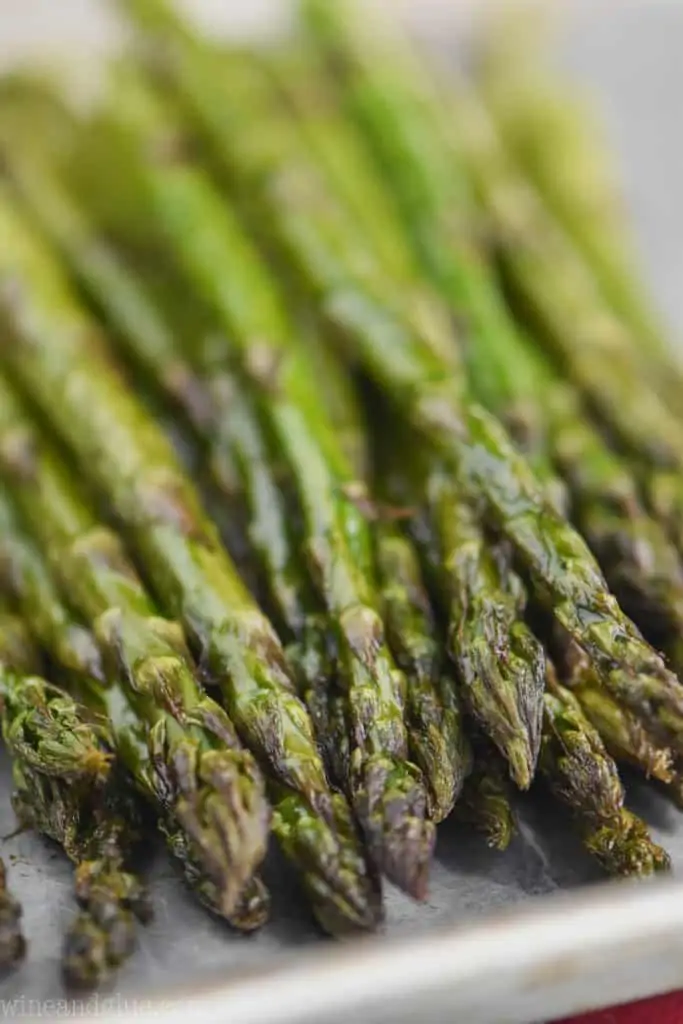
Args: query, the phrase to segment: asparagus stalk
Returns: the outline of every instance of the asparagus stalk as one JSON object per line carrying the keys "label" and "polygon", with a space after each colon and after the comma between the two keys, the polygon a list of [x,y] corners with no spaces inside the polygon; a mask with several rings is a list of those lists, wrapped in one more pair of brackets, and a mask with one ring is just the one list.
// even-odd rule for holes
{"label": "asparagus stalk", "polygon": [[576,698],[557,683],[551,670],[549,674],[549,688],[545,695],[544,731],[540,762],[540,768],[553,794],[572,810],[582,830],[585,845],[609,874],[641,876],[668,869],[670,865],[667,853],[652,841],[644,822],[623,808],[624,793],[615,762],[607,753],[599,735],[583,714]]}
{"label": "asparagus stalk", "polygon": [[[425,279],[420,264],[401,221],[391,190],[387,189],[355,124],[344,116],[342,108],[324,73],[322,62],[316,60],[310,48],[303,53],[293,52],[271,61],[268,67],[281,91],[290,104],[301,131],[301,144],[309,148],[314,159],[322,164],[337,195],[362,232],[365,243],[381,262],[384,269],[396,285],[400,282],[404,305],[409,308],[418,329],[445,359],[455,358],[454,332],[447,306]],[[273,121],[281,119],[282,113],[273,95]]]}
{"label": "asparagus stalk", "polygon": [[573,499],[575,519],[601,566],[612,589],[624,610],[631,616],[651,642],[666,651],[676,672],[683,670],[683,649],[680,638],[683,625],[683,571],[678,553],[664,529],[643,507],[636,478],[627,462],[612,452],[588,420],[575,390],[555,380],[549,372],[546,376],[548,386],[544,391],[551,419],[551,439],[554,458],[566,481]]}
{"label": "asparagus stalk", "polygon": [[58,843],[76,866],[75,877],[76,897],[82,909],[68,930],[64,945],[62,963],[65,979],[70,986],[90,988],[100,983],[129,957],[135,948],[135,920],[145,923],[151,918],[151,908],[145,890],[137,878],[124,870],[132,847],[139,838],[132,806],[122,795],[121,779],[107,796],[93,794],[79,784],[73,785],[53,776],[26,769],[20,758],[13,762],[14,807],[22,826],[35,829]]}
{"label": "asparagus stalk", "polygon": [[[557,385],[548,393],[548,369],[540,376],[545,388],[547,414],[554,422],[555,444],[563,469],[589,486],[589,506],[597,531],[584,527],[590,543],[597,542],[615,572],[614,544],[621,552],[628,567],[619,580],[608,579],[635,618],[635,607],[651,622],[651,608],[663,602],[669,605],[663,616],[669,634],[678,632],[677,560],[671,557],[660,531],[645,517],[635,484],[628,480],[627,463],[611,454],[595,432],[586,423],[576,430],[576,400],[568,387]],[[528,207],[527,214],[540,217],[541,231],[524,226],[524,233],[542,237],[545,225],[552,241],[553,225],[535,196],[509,162],[484,108],[470,95],[463,93],[457,109],[465,143],[465,159],[496,222],[500,221],[504,231],[519,229],[521,211]],[[683,550],[683,492],[678,473],[641,452],[634,470],[644,488],[649,509],[662,524],[679,551]],[[514,244],[509,247],[509,272],[522,297],[525,310],[531,310],[545,335],[544,311],[538,318],[532,291],[533,269],[520,258],[519,269],[511,266],[521,252]],[[615,542],[606,530],[604,508],[600,525],[594,503],[597,497],[595,489],[602,482],[604,502],[617,501],[621,518],[620,538]],[[574,320],[570,304],[550,288],[555,303],[551,312],[559,324],[561,310],[565,325]],[[635,364],[623,379],[632,386],[642,375]],[[639,557],[638,539],[642,534],[641,552],[650,547],[651,559]],[[638,410],[647,406],[649,399],[639,390]],[[571,265],[572,247],[565,245],[563,250]],[[555,267],[565,266],[549,255],[548,260]],[[525,203],[517,205],[519,184]],[[587,314],[591,312],[587,300],[584,304]],[[626,524],[626,514],[631,513],[630,524]],[[680,655],[675,651],[674,666]],[[611,424],[619,433],[619,424]],[[564,281],[572,280],[568,272]],[[568,456],[572,469],[566,466]]]}
{"label": "asparagus stalk", "polygon": [[446,818],[453,808],[470,768],[471,756],[465,733],[454,680],[444,667],[429,599],[423,584],[417,553],[409,539],[392,523],[379,522],[376,531],[376,546],[383,614],[390,646],[407,680],[406,711],[411,754],[422,769],[430,790],[432,818],[437,822]]}
{"label": "asparagus stalk", "polygon": [[[109,678],[123,681],[131,706],[144,723],[142,730],[155,769],[149,783],[158,801],[187,834],[193,860],[199,863],[216,888],[218,908],[231,920],[252,928],[251,911],[262,922],[266,908],[264,898],[258,908],[255,893],[261,884],[253,875],[265,853],[269,821],[260,774],[250,755],[241,748],[229,718],[201,691],[178,624],[159,618],[117,537],[89,514],[87,505],[54,453],[47,448],[11,387],[0,377],[0,471],[13,492],[53,571],[89,623],[103,652]],[[242,922],[241,901],[250,912]],[[130,742],[124,730],[119,749]]]}
{"label": "asparagus stalk", "polygon": [[26,621],[31,622],[33,632],[45,650],[49,651],[54,661],[62,670],[77,677],[92,679],[96,683],[104,683],[105,674],[100,650],[91,632],[73,618],[62,603],[39,552],[26,536],[20,525],[17,513],[5,491],[0,494],[0,588],[13,597]]}
{"label": "asparagus stalk", "polygon": [[[152,911],[142,882],[126,870],[126,863],[139,836],[139,816],[112,761],[113,740],[104,721],[85,712],[69,696],[33,673],[41,662],[26,628],[15,616],[0,613],[0,688],[3,699],[0,714],[3,738],[12,761],[15,792],[13,801],[21,822],[56,840],[76,865],[76,897],[82,909],[67,931],[62,964],[68,983],[87,987],[100,982],[132,953],[135,946],[135,921],[148,922]],[[10,896],[0,904],[2,952],[11,957],[23,955],[24,943],[19,930],[20,909]]]}
{"label": "asparagus stalk", "polygon": [[[466,737],[454,680],[444,665],[434,615],[423,579],[417,551],[411,540],[395,521],[393,509],[380,503],[370,510],[375,519],[373,533],[381,607],[389,645],[406,680],[406,723],[412,757],[422,770],[430,791],[432,819],[438,822],[448,816],[458,798],[471,765],[471,751]],[[337,435],[345,441],[349,460],[354,465],[359,480],[374,480],[380,496],[390,498],[381,478],[381,466],[373,475],[370,465],[369,436],[357,392],[346,369],[332,350],[324,349],[324,374],[316,374]]]}
{"label": "asparagus stalk", "polygon": [[594,273],[606,298],[631,330],[624,338],[641,346],[643,373],[652,374],[674,413],[678,411],[683,390],[683,372],[667,342],[664,327],[638,272],[634,240],[630,235],[618,174],[604,141],[604,127],[596,116],[595,106],[577,94],[576,84],[561,81],[542,60],[546,34],[533,31],[525,18],[505,18],[483,37],[477,53],[477,83],[507,144],[556,217],[573,240]]}
{"label": "asparagus stalk", "polygon": [[[373,887],[357,845],[351,841],[348,810],[342,798],[331,796],[308,716],[297,697],[275,632],[244,588],[165,438],[122,382],[109,357],[104,340],[77,304],[50,253],[20,216],[8,198],[0,203],[12,226],[12,259],[4,266],[5,282],[23,280],[21,306],[34,311],[29,323],[17,307],[2,310],[13,329],[11,345],[2,345],[0,357],[31,391],[56,430],[71,447],[85,473],[116,512],[167,609],[181,618],[194,646],[202,655],[208,672],[221,687],[231,716],[246,741],[257,752],[273,781],[286,788],[280,797],[293,813],[275,815],[274,828],[294,856],[300,846],[305,882],[319,917],[329,923],[334,911],[337,928],[371,927],[379,915]],[[320,859],[314,870],[308,850],[316,841]],[[329,904],[319,905],[317,895],[325,886]]]}
{"label": "asparagus stalk", "polygon": [[[371,566],[370,532],[358,504],[358,484],[344,456],[313,381],[309,377],[305,351],[296,337],[276,287],[236,218],[200,170],[185,161],[150,158],[149,139],[154,140],[153,151],[180,132],[172,116],[142,88],[116,103],[115,115],[123,124],[128,137],[139,145],[140,168],[149,199],[177,259],[188,279],[213,310],[231,339],[294,478],[303,514],[310,570],[329,617],[337,645],[339,681],[347,696],[352,737],[351,774],[346,784],[377,866],[390,878],[418,898],[425,894],[434,827],[426,821],[427,797],[420,771],[407,760],[408,749],[399,676],[384,639],[382,621],[377,613]],[[183,226],[189,218],[202,229],[189,235]]]}
{"label": "asparagus stalk", "polygon": [[[2,622],[0,664],[3,668],[4,690],[2,699],[7,708],[4,726],[6,742],[28,767],[44,773],[57,775],[66,781],[75,783],[80,780],[97,785],[105,782],[111,770],[112,760],[107,744],[108,730],[101,721],[89,721],[70,697],[40,679],[37,654],[24,628],[16,618],[4,615]],[[6,494],[0,496],[0,543],[4,550],[22,544]],[[78,633],[82,647],[87,643],[95,651],[86,631],[74,624],[72,635]],[[62,616],[65,642],[61,649],[69,650],[69,624],[65,612]],[[37,552],[26,545],[26,557],[38,560]],[[36,678],[35,685],[24,684],[24,677]],[[22,601],[22,612],[30,607]],[[8,592],[3,579],[1,590]]]}
{"label": "asparagus stalk", "polygon": [[[679,637],[683,623],[683,570],[677,553],[663,529],[643,508],[636,479],[626,461],[612,452],[588,419],[575,390],[560,379],[546,359],[518,332],[509,333],[504,348],[488,349],[484,335],[471,348],[473,355],[468,361],[474,392],[486,407],[510,424],[523,451],[530,456],[537,474],[551,492],[557,493],[551,472],[546,472],[550,454],[567,485],[575,521],[600,564],[617,599],[653,643],[666,650],[675,669],[683,666]],[[515,430],[515,424],[529,424],[531,409],[537,426],[536,437],[525,428]],[[496,376],[506,382],[497,387]],[[523,408],[523,418],[516,412]]]}

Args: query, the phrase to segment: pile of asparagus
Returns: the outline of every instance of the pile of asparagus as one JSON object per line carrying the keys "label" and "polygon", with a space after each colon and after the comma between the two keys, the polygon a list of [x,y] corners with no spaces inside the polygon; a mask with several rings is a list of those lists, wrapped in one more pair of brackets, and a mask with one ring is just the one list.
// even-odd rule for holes
{"label": "pile of asparagus", "polygon": [[[96,102],[83,109],[53,82],[17,73],[0,83],[0,711],[19,821],[58,842],[73,862],[77,911],[65,941],[64,968],[71,984],[96,984],[129,955],[151,907],[134,851],[157,827],[189,885],[210,911],[245,933],[264,924],[270,901],[259,872],[273,831],[321,928],[341,937],[381,926],[383,879],[424,900],[438,823],[453,813],[503,850],[515,830],[515,792],[538,782],[566,807],[588,850],[611,875],[645,875],[668,868],[668,857],[626,805],[619,766],[628,764],[683,802],[683,421],[683,377],[639,280],[610,164],[589,117],[520,33],[492,31],[480,41],[466,81],[428,65],[389,24],[376,30],[339,0],[302,0],[297,39],[271,51],[230,50],[200,35],[164,0],[118,0],[132,31],[132,51],[111,64]],[[23,954],[19,908],[0,884],[0,958],[5,967]]]}

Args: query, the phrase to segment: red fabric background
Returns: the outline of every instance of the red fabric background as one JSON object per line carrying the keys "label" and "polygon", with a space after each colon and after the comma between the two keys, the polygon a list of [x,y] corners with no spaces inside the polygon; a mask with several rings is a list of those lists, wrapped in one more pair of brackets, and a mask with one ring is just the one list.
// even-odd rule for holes
{"label": "red fabric background", "polygon": [[556,1024],[683,1024],[683,992],[676,992],[671,994],[607,1010],[598,1011],[562,1021]]}

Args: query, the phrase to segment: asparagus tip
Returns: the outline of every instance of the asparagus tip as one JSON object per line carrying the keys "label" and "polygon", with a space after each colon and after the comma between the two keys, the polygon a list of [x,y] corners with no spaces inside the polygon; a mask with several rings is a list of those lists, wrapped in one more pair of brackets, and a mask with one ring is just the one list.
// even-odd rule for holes
{"label": "asparagus tip", "polygon": [[533,780],[536,760],[527,737],[521,736],[509,741],[505,746],[504,752],[508,763],[510,776],[520,790],[528,790]]}
{"label": "asparagus tip", "polygon": [[363,767],[362,782],[356,789],[354,803],[367,839],[373,863],[396,885],[417,900],[423,900],[427,897],[429,869],[436,838],[435,826],[427,817],[428,800],[425,788],[415,769],[405,762],[401,763],[382,757],[370,758]]}
{"label": "asparagus tip", "polygon": [[[189,756],[176,758],[182,793],[175,809],[175,817],[193,842],[194,857],[215,886],[217,911],[230,920],[236,914],[240,920],[246,912],[246,903],[239,909],[240,903],[266,853],[270,827],[270,810],[266,799],[262,780],[251,755],[243,750],[208,751],[202,756],[196,769],[197,783],[187,781],[187,769],[192,762]],[[256,891],[255,887],[247,901],[252,910],[245,916],[256,920],[259,914],[267,913],[267,900],[259,899],[260,911],[255,910]]]}
{"label": "asparagus tip", "polygon": [[585,840],[585,845],[609,873],[626,877],[646,877],[659,872],[668,871],[671,866],[670,858],[667,852],[653,841],[644,822],[624,809],[620,821],[616,824],[602,826],[588,835]]}
{"label": "asparagus tip", "polygon": [[270,908],[270,895],[261,878],[255,875],[250,881],[240,897],[236,907],[229,916],[230,923],[236,928],[243,932],[253,932],[262,927],[268,919]]}
{"label": "asparagus tip", "polygon": [[285,851],[298,866],[317,921],[327,933],[340,937],[374,930],[381,922],[383,914],[381,891],[377,878],[368,868],[349,807],[343,796],[335,794],[325,799],[325,806],[314,810],[295,793],[277,801],[273,823],[275,832]]}

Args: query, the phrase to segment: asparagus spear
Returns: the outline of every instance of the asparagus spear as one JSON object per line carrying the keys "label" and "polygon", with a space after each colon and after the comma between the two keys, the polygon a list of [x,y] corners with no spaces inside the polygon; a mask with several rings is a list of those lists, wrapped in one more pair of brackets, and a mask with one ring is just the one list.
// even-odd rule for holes
{"label": "asparagus spear", "polygon": [[[242,921],[241,900],[262,921],[266,905],[256,908],[254,895],[260,884],[253,876],[265,853],[269,821],[260,774],[250,755],[241,749],[229,719],[199,686],[178,625],[158,617],[116,535],[99,524],[53,452],[46,447],[10,386],[0,377],[0,471],[20,502],[22,512],[56,576],[89,622],[104,654],[109,679],[122,679],[134,714],[144,722],[143,732],[155,770],[149,783],[160,803],[187,834],[193,855],[216,887],[219,908],[228,918],[252,928],[252,920]],[[124,732],[118,747],[130,742]]]}
{"label": "asparagus spear", "polygon": [[[0,613],[0,687],[2,698],[0,714],[3,738],[12,761],[15,792],[13,801],[21,822],[56,840],[76,865],[76,897],[82,909],[67,931],[62,963],[68,983],[88,986],[99,982],[132,953],[135,945],[135,920],[148,921],[152,911],[142,882],[126,870],[126,862],[139,837],[139,816],[118,771],[112,771],[112,738],[104,721],[88,714],[63,692],[33,673],[40,660],[26,628],[15,616]],[[10,897],[1,905],[2,949],[9,955],[22,956],[24,944],[18,928],[20,910]]]}
{"label": "asparagus spear", "polygon": [[[560,378],[548,362],[520,332],[510,332],[504,346],[490,350],[483,335],[468,349],[474,354],[467,360],[474,391],[486,407],[510,424],[523,451],[531,456],[532,464],[549,491],[557,493],[549,466],[549,454],[566,482],[575,520],[597,559],[617,599],[653,643],[666,650],[675,669],[683,665],[679,636],[683,625],[683,571],[676,551],[663,529],[643,508],[636,479],[626,461],[612,452],[588,419],[575,390]],[[514,424],[530,423],[529,409],[536,424],[536,437],[527,429],[515,430]],[[499,386],[495,377],[502,378],[505,383]],[[516,413],[523,408],[523,419]]]}
{"label": "asparagus spear", "polygon": [[[260,406],[284,454],[295,481],[303,514],[310,570],[328,614],[337,645],[339,680],[347,695],[353,749],[347,786],[376,864],[387,876],[416,896],[424,895],[434,833],[433,826],[424,820],[427,807],[426,793],[420,771],[407,760],[407,736],[404,723],[400,679],[385,642],[372,582],[370,532],[358,504],[358,484],[344,456],[313,381],[309,377],[305,352],[295,335],[274,282],[231,211],[200,170],[185,161],[154,158],[167,140],[180,134],[172,115],[141,86],[118,97],[115,110],[129,138],[140,146],[140,169],[151,203],[177,259],[192,284],[212,308],[231,339],[259,397]],[[188,234],[185,228],[188,216],[200,230]]]}
{"label": "asparagus spear", "polygon": [[543,649],[521,618],[526,600],[523,584],[507,561],[504,566],[478,525],[476,510],[462,494],[440,461],[428,451],[413,452],[408,472],[403,454],[411,443],[409,435],[390,416],[381,435],[378,459],[387,493],[396,506],[413,511],[406,524],[420,555],[425,578],[436,598],[448,629],[447,649],[458,671],[459,691],[463,704],[509,765],[510,774],[522,789],[531,784],[539,749],[545,666]]}
{"label": "asparagus spear", "polygon": [[21,824],[39,831],[59,844],[76,866],[75,879],[76,897],[82,909],[69,928],[64,945],[62,965],[67,984],[77,987],[92,987],[98,984],[129,957],[135,948],[135,920],[147,922],[152,914],[146,893],[139,880],[123,868],[131,848],[139,838],[131,805],[122,795],[121,780],[116,783],[117,791],[93,796],[79,784],[74,785],[56,777],[26,769],[20,758],[13,761],[14,807]]}
{"label": "asparagus spear", "polygon": [[448,476],[436,467],[429,473],[426,483],[427,501],[440,550],[441,586],[446,596],[449,610],[449,651],[459,671],[463,697],[471,713],[509,762],[512,776],[521,788],[527,788],[532,780],[539,749],[545,655],[522,620],[526,597],[522,582],[507,565],[503,573],[478,526],[476,509],[458,496],[457,487]]}
{"label": "asparagus spear", "polygon": [[413,756],[422,769],[430,789],[432,817],[437,823],[447,817],[457,800],[470,767],[470,753],[465,734],[454,682],[443,665],[429,598],[424,588],[417,554],[408,538],[393,523],[379,522],[375,535],[383,613],[390,645],[407,681],[406,709],[410,748]]}
{"label": "asparagus spear", "polygon": [[[292,813],[275,815],[274,828],[294,856],[300,848],[304,879],[318,915],[328,924],[334,911],[337,928],[372,927],[380,911],[361,854],[351,838],[348,810],[342,798],[330,795],[309,719],[294,692],[281,647],[271,627],[244,588],[166,440],[122,382],[108,354],[103,338],[79,307],[48,250],[20,216],[8,198],[0,203],[12,226],[12,259],[4,266],[5,282],[23,280],[21,307],[35,311],[29,323],[11,299],[12,285],[4,293],[14,311],[4,305],[3,314],[13,327],[12,343],[0,346],[0,357],[32,392],[50,421],[71,447],[85,473],[106,497],[126,528],[140,559],[169,611],[180,616],[195,647],[202,655],[207,669],[222,688],[232,719],[262,760],[274,782],[286,788],[278,794]],[[319,857],[315,870],[308,849],[317,842]],[[316,895],[326,886],[327,905],[320,904]]]}
{"label": "asparagus spear", "polygon": [[[472,96],[463,92],[456,108],[462,136],[465,140],[465,158],[486,203],[506,233],[519,230],[521,219],[527,218],[523,233],[541,237],[546,226],[549,242],[561,243],[562,239],[531,189],[527,187],[508,159],[484,109]],[[621,505],[624,514],[633,495],[636,519],[629,532],[636,535],[642,531],[650,534],[645,543],[652,546],[657,568],[636,599],[642,609],[663,596],[657,593],[659,576],[663,573],[666,580],[666,546],[658,531],[643,517],[632,483],[626,484],[626,464],[610,454],[594,432],[585,426],[582,434],[587,447],[584,465],[597,467],[598,454],[601,466],[595,480],[604,479],[604,493],[609,501],[610,490],[628,490],[629,498]],[[677,470],[660,465],[645,452],[637,452],[635,474],[643,486],[650,511],[663,525],[679,551],[683,551],[683,491]],[[535,309],[533,290],[534,271],[531,263],[525,262],[522,252],[516,242],[508,247],[507,267],[527,311],[531,311],[545,334],[548,326],[544,319],[547,311]],[[569,424],[574,419],[569,389],[557,388],[557,403],[549,395],[546,403],[549,414],[554,417],[561,438],[572,434]],[[559,326],[561,313],[564,325],[575,320],[574,315],[567,312],[573,307],[559,292],[550,290],[552,310],[547,315]],[[548,263],[561,268],[568,262],[580,271],[580,260],[572,256],[571,245],[559,246],[565,257],[564,263],[548,254]],[[631,567],[628,586],[632,585],[633,577],[642,573],[647,564],[639,560],[636,548],[631,547],[628,556]],[[634,364],[624,376],[625,387],[630,378],[631,387],[641,379],[642,373]],[[649,398],[639,389],[638,411],[648,406]],[[614,323],[607,315],[602,325],[608,339]],[[589,296],[584,288],[586,316],[590,313]],[[590,335],[586,333],[586,353],[591,356]],[[540,221],[540,230],[528,226],[535,219]],[[570,266],[564,276],[564,284],[571,281]],[[570,450],[578,457],[575,438]],[[518,185],[525,203],[518,203]],[[612,425],[618,434],[621,427],[615,421]],[[598,311],[599,301],[595,300],[592,307]],[[672,559],[668,565],[676,568],[677,562]],[[619,349],[619,339],[614,337],[614,345]],[[519,266],[511,266],[520,255]],[[596,329],[600,327],[599,316],[595,321]],[[674,608],[673,619],[674,623],[678,615]],[[547,370],[541,378],[547,382]],[[663,616],[671,622],[671,615]],[[633,544],[633,538],[625,544]],[[584,319],[587,328],[591,325]]]}
{"label": "asparagus spear", "polygon": [[576,393],[547,374],[549,387],[544,391],[550,412],[552,449],[555,461],[567,482],[573,499],[576,522],[597,558],[617,599],[653,643],[667,652],[670,662],[677,671],[683,670],[683,649],[680,638],[683,625],[683,571],[678,554],[662,526],[646,512],[641,501],[637,482],[627,462],[612,452],[590,423]]}
{"label": "asparagus spear", "polygon": [[652,842],[644,822],[623,808],[624,792],[615,763],[607,753],[599,735],[583,714],[576,698],[556,682],[551,671],[549,675],[549,688],[545,695],[544,735],[539,765],[552,792],[573,811],[582,830],[585,846],[598,860],[608,873],[623,875],[646,875],[669,868],[670,864],[667,852]]}
{"label": "asparagus spear", "polygon": [[[88,721],[74,701],[60,690],[42,681],[38,675],[37,657],[24,628],[16,618],[4,614],[2,620],[0,663],[3,673],[3,704],[5,708],[4,730],[6,742],[28,767],[47,774],[53,773],[68,782],[84,781],[96,786],[104,783],[110,774],[113,759],[107,746],[108,731],[101,721]],[[5,531],[6,496],[0,495],[0,528],[3,545],[13,542]],[[24,677],[35,679],[35,683],[24,683]]]}
{"label": "asparagus spear", "polygon": [[[375,519],[373,534],[381,607],[390,648],[406,679],[406,720],[411,754],[422,770],[430,790],[432,817],[437,823],[447,817],[455,804],[471,766],[471,753],[465,733],[454,680],[444,665],[431,602],[423,581],[418,554],[411,540],[397,524],[391,507],[380,502],[370,511]],[[324,373],[316,374],[337,435],[345,441],[350,462],[354,465],[359,479],[374,480],[380,497],[391,500],[382,480],[381,465],[372,474],[368,432],[357,392],[346,369],[333,351],[325,348]]]}
{"label": "asparagus spear", "polygon": [[[303,53],[294,52],[270,61],[268,68],[284,96],[288,99],[301,131],[301,144],[309,147],[314,158],[322,163],[336,193],[362,232],[365,243],[381,261],[384,269],[396,285],[400,282],[404,305],[410,309],[418,329],[445,359],[455,358],[454,334],[449,311],[437,293],[424,278],[418,258],[403,227],[391,190],[387,189],[356,126],[346,117],[325,75],[322,63],[316,60],[308,47]],[[282,114],[273,94],[272,100],[275,123]]]}
{"label": "asparagus spear", "polygon": [[483,37],[477,53],[477,83],[505,140],[531,180],[586,259],[611,305],[631,329],[624,338],[641,346],[643,374],[652,374],[673,412],[678,412],[683,386],[683,372],[669,346],[661,319],[643,286],[638,272],[634,241],[627,228],[627,218],[617,172],[604,141],[604,127],[596,116],[595,106],[577,94],[576,84],[561,81],[543,60],[543,51],[548,52],[546,34],[535,32],[526,20],[506,17]]}

